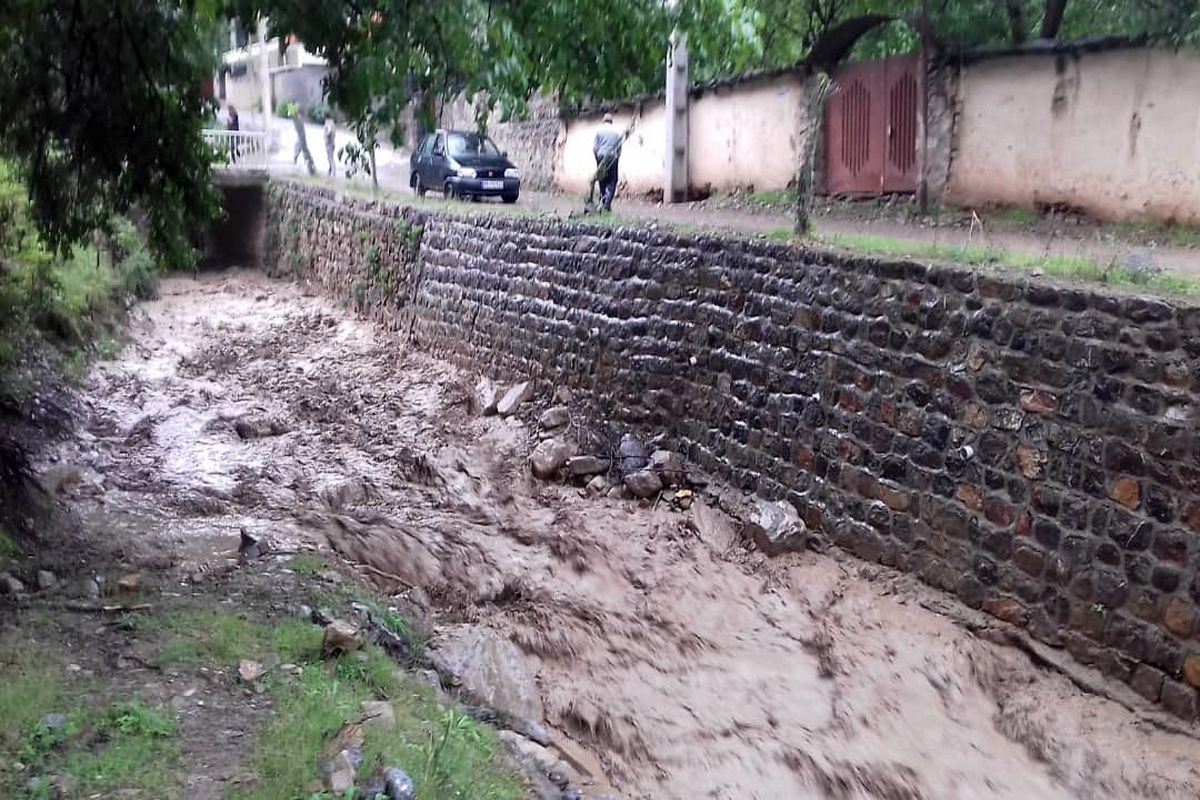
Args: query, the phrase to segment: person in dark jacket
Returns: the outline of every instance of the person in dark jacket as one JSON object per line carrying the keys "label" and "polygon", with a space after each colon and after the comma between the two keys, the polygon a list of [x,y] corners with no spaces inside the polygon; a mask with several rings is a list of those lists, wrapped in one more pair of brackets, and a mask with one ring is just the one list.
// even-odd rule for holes
{"label": "person in dark jacket", "polygon": [[[238,132],[240,129],[240,122],[236,108],[231,104],[227,108],[228,115],[227,130],[231,132]],[[236,141],[231,141],[230,152],[230,156],[231,162],[236,163],[238,158],[237,146]],[[231,137],[231,140],[236,139],[236,137]]]}

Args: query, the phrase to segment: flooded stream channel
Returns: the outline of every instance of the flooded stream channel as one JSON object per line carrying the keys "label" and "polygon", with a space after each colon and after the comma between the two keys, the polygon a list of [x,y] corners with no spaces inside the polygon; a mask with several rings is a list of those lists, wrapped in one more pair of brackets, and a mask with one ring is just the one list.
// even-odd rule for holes
{"label": "flooded stream channel", "polygon": [[284,545],[310,542],[329,549],[392,592],[407,593],[437,620],[483,624],[505,635],[533,660],[546,727],[601,773],[594,784],[625,798],[891,798],[1194,798],[1200,795],[1200,741],[1156,724],[1157,715],[1086,693],[1062,673],[1034,665],[1027,653],[980,638],[953,617],[953,602],[907,578],[833,553],[766,558],[744,547],[727,517],[701,502],[684,512],[619,500],[581,497],[578,489],[533,480],[524,464],[536,431],[519,421],[473,415],[469,401],[477,377],[445,364],[298,287],[239,272],[164,281],[160,298],[136,309],[129,341],[118,360],[99,364],[88,378],[84,400],[92,421],[72,446],[91,496],[78,501],[133,552],[156,553],[185,571],[229,550],[243,528]]}

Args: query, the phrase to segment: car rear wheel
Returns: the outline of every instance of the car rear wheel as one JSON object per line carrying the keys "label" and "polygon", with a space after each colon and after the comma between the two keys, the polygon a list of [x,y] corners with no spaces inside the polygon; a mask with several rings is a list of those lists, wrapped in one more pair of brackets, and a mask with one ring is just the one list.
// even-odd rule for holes
{"label": "car rear wheel", "polygon": [[413,189],[418,197],[424,197],[427,191],[422,181],[419,173],[413,173],[412,181],[411,181]]}
{"label": "car rear wheel", "polygon": [[503,195],[502,199],[505,204],[515,204],[519,198],[519,194],[515,193],[513,194],[509,194]]}

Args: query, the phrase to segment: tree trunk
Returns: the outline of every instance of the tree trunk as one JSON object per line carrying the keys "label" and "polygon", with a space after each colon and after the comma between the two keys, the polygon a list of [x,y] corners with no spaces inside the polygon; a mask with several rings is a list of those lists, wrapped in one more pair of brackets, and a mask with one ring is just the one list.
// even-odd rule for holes
{"label": "tree trunk", "polygon": [[1067,0],[1045,0],[1043,20],[1040,35],[1044,39],[1054,39],[1058,36],[1067,3]]}
{"label": "tree trunk", "polygon": [[1006,0],[1006,8],[1010,26],[1012,43],[1014,46],[1018,46],[1026,42],[1027,32],[1022,5],[1022,0]]}

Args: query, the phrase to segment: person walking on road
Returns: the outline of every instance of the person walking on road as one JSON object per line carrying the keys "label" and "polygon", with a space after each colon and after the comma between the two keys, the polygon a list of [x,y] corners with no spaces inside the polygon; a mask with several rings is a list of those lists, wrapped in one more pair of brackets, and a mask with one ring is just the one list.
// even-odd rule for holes
{"label": "person walking on road", "polygon": [[296,133],[296,142],[293,159],[293,164],[295,164],[302,154],[305,160],[309,175],[315,175],[315,166],[313,158],[308,148],[307,144],[304,113],[301,109],[297,108],[293,117],[294,126]]}
{"label": "person walking on road", "polygon": [[611,212],[618,181],[618,164],[624,137],[616,127],[611,113],[605,113],[602,126],[596,134],[593,149],[597,164],[597,177],[600,183],[601,204],[604,210]]}
{"label": "person walking on road", "polygon": [[336,130],[335,125],[331,117],[327,116],[324,122],[324,140],[328,163],[328,177],[334,177],[336,170],[335,145],[335,134]]}

